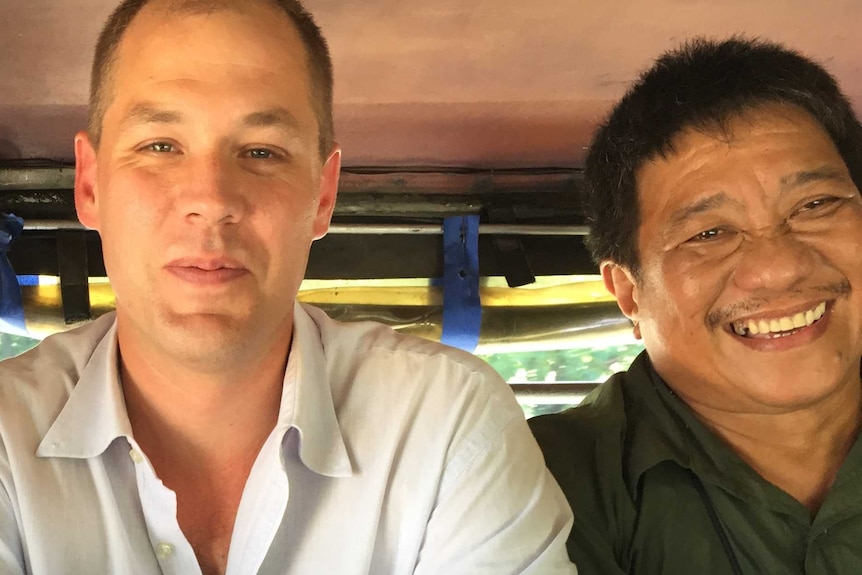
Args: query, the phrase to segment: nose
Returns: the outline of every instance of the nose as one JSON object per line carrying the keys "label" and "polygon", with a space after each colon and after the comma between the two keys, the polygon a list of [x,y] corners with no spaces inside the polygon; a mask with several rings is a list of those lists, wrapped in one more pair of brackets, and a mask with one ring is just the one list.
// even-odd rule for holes
{"label": "nose", "polygon": [[237,223],[241,220],[246,210],[244,198],[239,188],[239,182],[233,175],[228,163],[214,155],[199,158],[186,164],[188,170],[184,178],[185,183],[179,192],[178,199],[182,215],[193,223],[210,226]]}
{"label": "nose", "polygon": [[807,278],[814,272],[817,256],[814,250],[789,230],[782,230],[777,233],[748,238],[743,246],[742,259],[734,270],[734,281],[738,287],[745,291],[767,291],[774,292],[791,289]]}

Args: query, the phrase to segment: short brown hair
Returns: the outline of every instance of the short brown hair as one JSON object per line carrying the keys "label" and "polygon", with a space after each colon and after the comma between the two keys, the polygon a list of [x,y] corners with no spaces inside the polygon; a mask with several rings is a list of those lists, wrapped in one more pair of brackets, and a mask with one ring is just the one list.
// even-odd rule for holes
{"label": "short brown hair", "polygon": [[[311,97],[311,102],[317,117],[319,132],[319,149],[321,158],[325,159],[334,145],[334,127],[332,115],[333,97],[333,76],[332,63],[328,45],[312,16],[299,0],[267,0],[283,10],[296,26],[306,50],[306,61],[309,69]],[[112,12],[99,36],[94,57],[91,76],[88,122],[88,130],[94,145],[98,145],[102,132],[102,123],[109,99],[107,88],[112,70],[117,58],[117,50],[127,29],[135,17],[150,0],[125,0]],[[238,2],[245,2],[249,0],[177,0],[175,10],[196,12],[216,10]]]}

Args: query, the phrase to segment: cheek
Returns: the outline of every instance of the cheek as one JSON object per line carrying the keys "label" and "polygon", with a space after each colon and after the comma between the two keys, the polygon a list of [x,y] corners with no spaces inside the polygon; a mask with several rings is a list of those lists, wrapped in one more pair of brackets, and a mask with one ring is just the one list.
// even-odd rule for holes
{"label": "cheek", "polygon": [[116,290],[128,290],[127,284],[136,285],[143,282],[149,265],[165,253],[165,249],[175,238],[176,233],[171,228],[167,214],[167,195],[163,192],[164,188],[151,185],[148,178],[126,176],[115,177],[103,184],[101,189],[106,191],[100,199],[101,237],[105,264]]}
{"label": "cheek", "polygon": [[303,272],[312,239],[313,214],[306,205],[293,204],[289,205],[283,203],[268,209],[256,208],[239,229],[237,240],[246,248],[255,253],[257,258],[267,261],[262,263],[274,276],[295,275],[297,266],[301,267]]}
{"label": "cheek", "polygon": [[862,271],[862,267],[859,262],[862,257],[862,205],[858,206],[854,205],[846,208],[828,222],[809,224],[809,229],[803,229],[799,235],[801,241],[805,243],[807,248],[828,265],[837,268],[844,274],[859,275]]}
{"label": "cheek", "polygon": [[107,224],[116,227],[136,227],[140,225],[151,226],[156,225],[164,219],[164,214],[169,202],[171,184],[162,177],[154,176],[144,171],[121,172],[103,185],[102,189],[107,190],[103,198],[102,212]]}
{"label": "cheek", "polygon": [[306,203],[283,201],[285,202],[274,202],[268,206],[261,204],[256,206],[248,213],[243,226],[246,230],[255,233],[263,243],[283,249],[298,249],[300,244],[309,241],[313,224],[313,213]]}
{"label": "cheek", "polygon": [[717,300],[724,289],[726,283],[726,279],[730,274],[723,274],[714,270],[705,270],[701,273],[694,273],[694,270],[689,270],[689,273],[681,274],[678,280],[678,286],[679,296],[683,301],[692,302],[696,307],[701,308],[705,306],[710,306]]}
{"label": "cheek", "polygon": [[[167,233],[167,227],[161,213],[146,203],[136,201],[131,196],[112,203],[101,231],[103,249],[106,260],[112,260],[116,267],[129,267],[130,262],[139,262],[131,267],[141,269],[151,256],[151,252],[159,252],[164,249],[172,234]],[[134,275],[125,269],[121,271],[126,275]]]}
{"label": "cheek", "polygon": [[714,310],[724,291],[730,274],[730,263],[722,264],[711,263],[707,265],[687,258],[672,255],[664,260],[662,268],[662,290],[666,308],[673,311],[677,323],[676,330],[682,330],[688,337],[704,327],[707,315]]}
{"label": "cheek", "polygon": [[834,238],[818,242],[812,247],[820,256],[833,265],[840,268],[843,273],[858,276],[862,273],[862,266],[858,265],[862,257],[862,221],[858,227],[843,229],[843,233],[835,234]]}

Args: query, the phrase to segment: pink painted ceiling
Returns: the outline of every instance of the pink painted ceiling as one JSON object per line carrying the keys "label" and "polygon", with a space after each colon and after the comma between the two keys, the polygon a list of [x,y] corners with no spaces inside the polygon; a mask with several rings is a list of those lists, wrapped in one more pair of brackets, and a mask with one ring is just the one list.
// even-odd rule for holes
{"label": "pink painted ceiling", "polygon": [[[593,127],[636,74],[659,53],[694,35],[724,36],[738,32],[785,42],[822,61],[838,78],[858,109],[862,110],[862,5],[858,0],[504,0],[306,0],[331,42],[336,72],[336,125],[348,165],[434,165],[488,167],[579,166]],[[83,125],[90,59],[98,29],[115,2],[110,0],[0,0],[0,159],[32,158],[71,159],[71,136]]]}

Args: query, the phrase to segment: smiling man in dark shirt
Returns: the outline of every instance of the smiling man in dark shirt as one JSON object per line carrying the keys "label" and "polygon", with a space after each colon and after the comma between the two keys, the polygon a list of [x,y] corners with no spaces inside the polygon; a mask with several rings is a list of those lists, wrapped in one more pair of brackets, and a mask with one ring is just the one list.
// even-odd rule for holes
{"label": "smiling man in dark shirt", "polygon": [[583,574],[862,574],[862,447],[859,443],[862,337],[862,127],[831,75],[805,57],[777,45],[735,38],[722,42],[697,40],[661,57],[626,94],[597,133],[586,163],[590,244],[606,284],[647,348],[627,372],[613,377],[577,408],[530,422],[548,464],[565,491],[576,518],[567,548]]}

